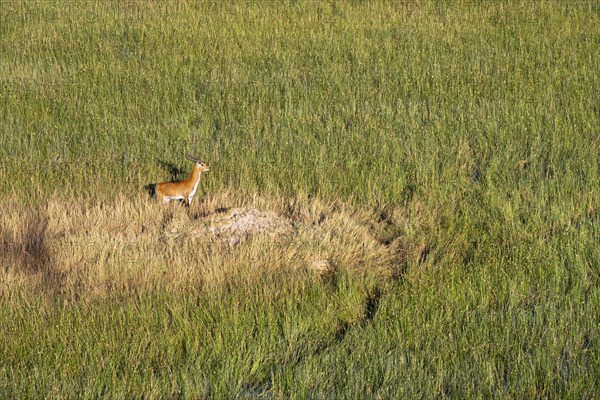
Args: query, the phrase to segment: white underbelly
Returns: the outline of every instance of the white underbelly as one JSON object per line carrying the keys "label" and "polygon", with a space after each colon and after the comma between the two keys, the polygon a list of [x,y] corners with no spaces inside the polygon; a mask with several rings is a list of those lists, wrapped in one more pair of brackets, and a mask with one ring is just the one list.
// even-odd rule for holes
{"label": "white underbelly", "polygon": [[165,196],[163,199],[163,203],[167,203],[171,201],[172,200],[179,200],[184,199],[184,197],[180,195],[176,196]]}

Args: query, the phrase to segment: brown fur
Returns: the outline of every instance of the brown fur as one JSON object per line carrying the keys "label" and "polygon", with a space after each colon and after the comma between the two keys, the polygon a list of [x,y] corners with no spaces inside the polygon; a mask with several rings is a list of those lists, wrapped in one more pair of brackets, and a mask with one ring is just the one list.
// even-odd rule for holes
{"label": "brown fur", "polygon": [[167,202],[174,199],[179,199],[183,200],[185,205],[189,206],[197,190],[199,183],[201,173],[209,170],[209,164],[202,162],[195,162],[194,166],[190,175],[187,179],[177,182],[168,182],[156,183],[155,190],[156,197],[159,202]]}

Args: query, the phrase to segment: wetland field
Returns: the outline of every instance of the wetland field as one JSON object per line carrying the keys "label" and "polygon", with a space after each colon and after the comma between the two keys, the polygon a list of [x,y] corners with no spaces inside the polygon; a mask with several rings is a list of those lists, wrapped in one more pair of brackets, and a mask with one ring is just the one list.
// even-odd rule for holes
{"label": "wetland field", "polygon": [[[600,382],[600,6],[597,1],[306,1],[1,1],[0,12],[0,398],[165,399],[236,398],[243,399],[596,398]],[[191,206],[156,204],[143,189],[147,184],[185,178],[191,171],[188,152],[210,163]]]}

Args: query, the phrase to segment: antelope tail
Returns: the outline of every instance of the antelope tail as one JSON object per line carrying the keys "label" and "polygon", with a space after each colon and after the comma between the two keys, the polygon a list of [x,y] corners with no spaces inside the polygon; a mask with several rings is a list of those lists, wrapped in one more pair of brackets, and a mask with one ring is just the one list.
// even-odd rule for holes
{"label": "antelope tail", "polygon": [[150,198],[155,198],[156,196],[156,184],[152,183],[151,184],[145,185],[143,188],[147,191]]}

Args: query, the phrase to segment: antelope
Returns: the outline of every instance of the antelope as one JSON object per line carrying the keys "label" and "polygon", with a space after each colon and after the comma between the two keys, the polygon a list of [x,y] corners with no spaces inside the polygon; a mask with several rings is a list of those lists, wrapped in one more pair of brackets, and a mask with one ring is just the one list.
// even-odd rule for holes
{"label": "antelope", "polygon": [[172,200],[183,200],[185,206],[190,206],[192,200],[196,193],[199,184],[201,173],[209,170],[209,164],[197,158],[190,155],[185,156],[195,164],[189,177],[184,180],[176,182],[167,182],[157,183],[154,188],[154,192],[158,201],[166,204]]}

